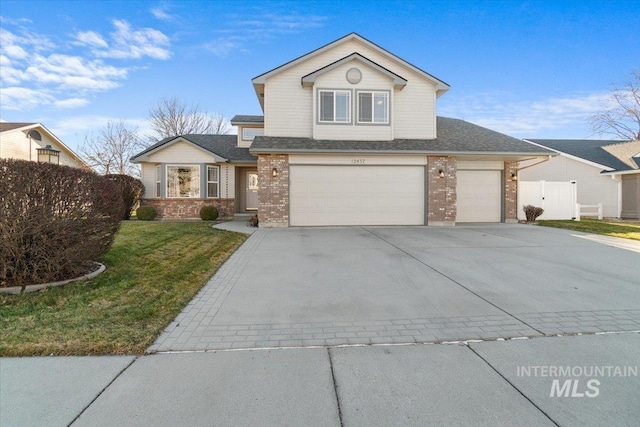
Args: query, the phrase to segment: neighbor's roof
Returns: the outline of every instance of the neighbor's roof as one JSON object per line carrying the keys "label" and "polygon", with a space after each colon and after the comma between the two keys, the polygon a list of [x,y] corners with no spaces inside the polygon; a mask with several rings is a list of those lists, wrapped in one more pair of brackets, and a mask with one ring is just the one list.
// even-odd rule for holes
{"label": "neighbor's roof", "polygon": [[640,169],[640,140],[632,141],[624,142],[603,146],[602,148],[629,166],[634,169]]}
{"label": "neighbor's roof", "polygon": [[38,123],[17,122],[0,122],[0,132],[3,132],[17,129],[28,126],[35,125]]}
{"label": "neighbor's roof", "polygon": [[243,124],[264,124],[264,115],[236,115],[230,121],[232,125]]}
{"label": "neighbor's roof", "polygon": [[174,137],[166,138],[149,147],[131,158],[132,161],[143,161],[137,159],[177,139],[181,138],[190,142],[209,152],[222,158],[231,163],[256,162],[257,158],[249,153],[249,148],[237,148],[237,135],[223,135],[201,134],[190,134]]}
{"label": "neighbor's roof", "polygon": [[566,154],[586,160],[590,162],[598,164],[610,169],[621,171],[631,169],[631,167],[607,151],[602,147],[609,145],[622,143],[628,141],[614,140],[580,140],[572,139],[568,140],[562,139],[525,139],[525,140],[557,151]]}
{"label": "neighbor's roof", "polygon": [[250,149],[251,153],[300,152],[321,152],[326,153],[337,152],[364,152],[379,153],[457,155],[464,154],[517,155],[554,155],[553,151],[544,149],[492,130],[458,119],[442,117],[437,117],[437,139],[399,139],[384,141],[319,140],[308,138],[274,137],[256,137]]}

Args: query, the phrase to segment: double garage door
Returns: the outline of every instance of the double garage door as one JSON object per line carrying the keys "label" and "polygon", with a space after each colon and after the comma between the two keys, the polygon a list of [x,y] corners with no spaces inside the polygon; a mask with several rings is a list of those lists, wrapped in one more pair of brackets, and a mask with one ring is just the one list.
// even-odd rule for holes
{"label": "double garage door", "polygon": [[[290,226],[366,225],[424,225],[426,214],[425,168],[420,166],[334,166],[290,165]],[[501,171],[493,170],[472,171],[458,170],[457,175],[457,222],[501,222]]]}

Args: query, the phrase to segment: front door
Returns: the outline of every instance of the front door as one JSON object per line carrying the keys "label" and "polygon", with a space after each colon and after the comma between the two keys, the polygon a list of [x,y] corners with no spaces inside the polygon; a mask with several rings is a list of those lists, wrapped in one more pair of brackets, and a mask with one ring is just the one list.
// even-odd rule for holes
{"label": "front door", "polygon": [[257,171],[247,171],[245,177],[246,187],[245,185],[246,197],[246,210],[258,210],[258,176]]}

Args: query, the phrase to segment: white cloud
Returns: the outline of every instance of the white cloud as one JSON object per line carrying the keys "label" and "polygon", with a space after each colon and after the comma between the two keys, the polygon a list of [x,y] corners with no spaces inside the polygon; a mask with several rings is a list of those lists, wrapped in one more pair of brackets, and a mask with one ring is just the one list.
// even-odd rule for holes
{"label": "white cloud", "polygon": [[59,108],[76,108],[84,106],[88,104],[89,100],[82,98],[70,98],[68,99],[62,100],[58,100],[54,102],[54,105]]}
{"label": "white cloud", "polygon": [[89,46],[99,48],[107,48],[108,44],[101,35],[93,31],[86,31],[84,32],[78,32],[75,37],[76,37],[76,44]]}
{"label": "white cloud", "polygon": [[[533,137],[545,131],[573,127],[577,129],[587,129],[588,120],[590,116],[602,110],[607,104],[607,93],[592,93],[592,94],[550,98],[533,100],[515,100],[507,96],[501,98],[496,94],[481,94],[459,97],[452,102],[442,100],[443,107],[439,107],[438,112],[441,115],[460,118],[503,133],[519,137]],[[589,137],[588,132],[584,130],[584,134],[572,136],[579,138]]]}
{"label": "white cloud", "polygon": [[132,29],[129,23],[123,20],[113,20],[116,30],[110,34],[112,40],[112,44],[108,49],[96,52],[97,56],[106,58],[129,59],[138,59],[147,56],[154,59],[166,60],[171,56],[171,52],[167,48],[170,44],[168,37],[161,32],[152,28]]}
{"label": "white cloud", "polygon": [[54,98],[49,93],[45,91],[36,90],[22,87],[5,87],[0,92],[0,104],[8,110],[24,111],[45,104],[50,104]]}
{"label": "white cloud", "polygon": [[151,8],[150,13],[157,19],[165,21],[171,21],[175,19],[175,16],[168,13],[169,9],[169,5],[165,3],[163,3],[158,6]]}

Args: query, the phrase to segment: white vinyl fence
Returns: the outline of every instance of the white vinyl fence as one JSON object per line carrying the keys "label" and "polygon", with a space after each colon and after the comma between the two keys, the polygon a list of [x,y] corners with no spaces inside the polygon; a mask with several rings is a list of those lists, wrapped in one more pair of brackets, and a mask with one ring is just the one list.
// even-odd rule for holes
{"label": "white vinyl fence", "polygon": [[523,210],[523,206],[530,205],[543,208],[545,212],[537,219],[546,220],[568,220],[576,218],[577,190],[577,181],[563,182],[537,181],[518,181],[518,219],[523,220],[527,219]]}

